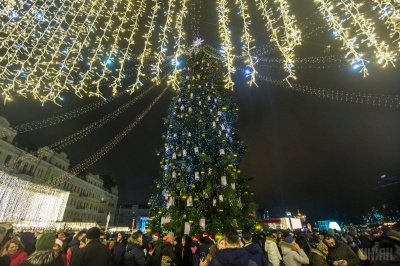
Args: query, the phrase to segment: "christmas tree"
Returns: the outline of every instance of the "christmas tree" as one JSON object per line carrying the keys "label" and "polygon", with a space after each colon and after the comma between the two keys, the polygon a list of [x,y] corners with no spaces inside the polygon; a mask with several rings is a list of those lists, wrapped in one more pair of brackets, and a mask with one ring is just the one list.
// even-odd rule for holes
{"label": "christmas tree", "polygon": [[226,229],[249,230],[254,228],[255,222],[253,212],[253,205],[248,198],[254,194],[250,192],[248,184],[249,179],[239,178],[239,164],[245,148],[242,141],[238,137],[238,130],[233,126],[237,118],[238,107],[234,103],[232,91],[225,88],[224,73],[220,70],[219,61],[209,56],[200,49],[196,49],[188,55],[181,56],[179,63],[181,73],[179,82],[180,88],[175,91],[174,96],[168,110],[168,116],[164,121],[168,129],[162,138],[165,140],[164,149],[157,154],[161,156],[162,177],[155,181],[157,193],[151,196],[149,203],[153,231],[166,231],[170,230],[176,233],[183,233],[185,227],[190,229],[191,234],[206,230],[213,233],[223,233]]}

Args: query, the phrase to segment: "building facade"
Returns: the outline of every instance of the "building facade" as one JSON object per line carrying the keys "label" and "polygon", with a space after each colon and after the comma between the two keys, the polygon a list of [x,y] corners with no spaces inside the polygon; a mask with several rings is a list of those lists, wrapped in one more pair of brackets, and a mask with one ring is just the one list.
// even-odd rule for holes
{"label": "building facade", "polygon": [[[71,163],[64,152],[56,152],[46,147],[38,149],[21,144],[16,138],[18,132],[11,128],[8,120],[0,116],[0,170],[19,178],[36,184],[51,183],[59,176],[66,175]],[[54,186],[70,192],[65,212],[63,217],[63,221],[67,222],[96,222],[101,225],[106,224],[108,212],[110,215],[109,223],[113,225],[118,199],[118,189],[114,182],[105,182],[110,180],[109,176],[94,175],[90,173],[82,176],[73,176]]]}

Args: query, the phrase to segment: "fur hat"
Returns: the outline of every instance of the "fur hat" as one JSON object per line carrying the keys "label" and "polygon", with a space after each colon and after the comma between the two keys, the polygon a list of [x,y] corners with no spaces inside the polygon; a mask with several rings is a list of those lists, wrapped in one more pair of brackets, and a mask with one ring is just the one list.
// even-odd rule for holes
{"label": "fur hat", "polygon": [[53,247],[55,243],[56,238],[54,234],[52,233],[44,233],[37,239],[36,246],[36,250],[42,251],[47,250],[51,250]]}
{"label": "fur hat", "polygon": [[86,237],[88,239],[96,239],[100,238],[100,233],[101,235],[100,229],[96,227],[94,227],[90,228],[87,232]]}
{"label": "fur hat", "polygon": [[398,232],[394,230],[390,230],[387,232],[387,236],[390,237],[394,237],[399,239],[400,241],[400,232]]}
{"label": "fur hat", "polygon": [[322,252],[327,251],[328,251],[328,249],[327,245],[325,245],[321,240],[317,245],[317,249]]}
{"label": "fur hat", "polygon": [[291,244],[294,240],[295,239],[291,236],[287,236],[284,240],[285,242]]}

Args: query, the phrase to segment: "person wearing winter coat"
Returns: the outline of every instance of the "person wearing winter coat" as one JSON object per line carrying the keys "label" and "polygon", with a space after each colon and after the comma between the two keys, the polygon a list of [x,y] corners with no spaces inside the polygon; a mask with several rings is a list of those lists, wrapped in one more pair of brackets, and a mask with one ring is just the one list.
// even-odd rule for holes
{"label": "person wearing winter coat", "polygon": [[310,257],[310,263],[314,266],[329,266],[328,262],[327,262],[328,248],[322,241],[318,243],[316,248],[311,248]]}
{"label": "person wearing winter coat", "polygon": [[249,258],[255,262],[256,262],[257,266],[262,266],[263,264],[263,252],[261,247],[259,243],[257,242],[253,242],[252,239],[252,235],[249,233],[244,232],[243,235],[244,247],[247,252],[248,252]]}
{"label": "person wearing winter coat", "polygon": [[328,260],[332,264],[336,266],[337,265],[345,266],[350,265],[348,266],[360,265],[360,261],[358,257],[347,244],[338,242],[337,241],[332,235],[328,234],[327,234],[325,238],[324,242],[328,247],[329,254],[328,255]]}
{"label": "person wearing winter coat", "polygon": [[38,238],[35,246],[36,250],[27,258],[25,262],[20,265],[23,266],[64,266],[64,263],[62,257],[57,251],[53,250],[53,247],[55,243],[56,238],[53,233],[44,233]]}
{"label": "person wearing winter coat", "polygon": [[131,237],[128,240],[124,260],[124,265],[127,266],[150,266],[151,264],[151,257],[149,257],[153,254],[153,250],[149,250],[149,254],[145,254],[145,253],[142,248],[143,240],[143,235],[140,231],[136,231],[138,232],[133,233]]}
{"label": "person wearing winter coat", "polygon": [[151,241],[152,248],[154,251],[152,257],[151,255],[152,266],[161,266],[161,248],[163,243],[161,238],[159,238],[159,234],[157,231],[152,237],[152,243]]}
{"label": "person wearing winter coat", "polygon": [[238,266],[255,266],[257,265],[254,261],[249,258],[248,253],[245,249],[241,247],[240,237],[238,235],[235,231],[224,233],[224,237],[219,246],[221,249],[216,251],[216,256],[212,260],[208,266],[219,266],[223,265]]}
{"label": "person wearing winter coat", "polygon": [[25,248],[25,250],[24,250],[27,254],[28,256],[32,254],[35,250],[35,241],[34,234],[31,232],[23,232],[20,237],[20,241],[21,241]]}
{"label": "person wearing winter coat", "polygon": [[122,266],[124,258],[126,246],[127,246],[127,241],[125,240],[125,236],[124,232],[120,232],[117,234],[117,238],[112,248],[111,247],[112,259],[113,266]]}
{"label": "person wearing winter coat", "polygon": [[286,266],[300,266],[303,264],[309,264],[309,259],[305,253],[303,249],[301,249],[292,236],[288,236],[284,239],[285,240],[280,242],[280,246],[282,251],[283,256],[283,260]]}
{"label": "person wearing winter coat", "polygon": [[25,261],[27,257],[27,253],[24,251],[24,247],[21,241],[20,241],[16,238],[14,238],[5,243],[5,244],[0,252],[2,254],[6,252],[7,252],[8,255],[10,259],[10,266],[17,266],[21,265],[23,261]]}
{"label": "person wearing winter coat", "polygon": [[282,259],[282,257],[279,251],[276,240],[275,238],[268,236],[266,236],[265,245],[265,251],[268,255],[268,259],[270,264],[272,264],[272,266],[279,266]]}
{"label": "person wearing winter coat", "polygon": [[162,256],[161,265],[164,266],[168,266],[176,264],[178,264],[178,260],[177,256],[174,251],[174,249],[172,243],[174,236],[172,232],[171,232],[164,236],[163,239],[163,244],[161,248],[161,252]]}
{"label": "person wearing winter coat", "polygon": [[67,262],[66,255],[63,249],[63,243],[60,239],[56,239],[55,242],[54,247],[53,245],[53,250],[57,251],[58,253],[62,258],[64,263],[64,266],[67,266]]}
{"label": "person wearing winter coat", "polygon": [[68,248],[66,255],[67,265],[69,265],[73,254],[75,251],[79,250],[80,244],[81,239],[86,236],[86,232],[84,231],[80,231],[71,241],[67,246]]}
{"label": "person wearing winter coat", "polygon": [[111,257],[111,253],[107,246],[103,245],[100,241],[100,229],[96,227],[92,227],[87,231],[86,236],[88,242],[85,247],[80,249],[73,254],[70,262],[70,266],[112,266]]}

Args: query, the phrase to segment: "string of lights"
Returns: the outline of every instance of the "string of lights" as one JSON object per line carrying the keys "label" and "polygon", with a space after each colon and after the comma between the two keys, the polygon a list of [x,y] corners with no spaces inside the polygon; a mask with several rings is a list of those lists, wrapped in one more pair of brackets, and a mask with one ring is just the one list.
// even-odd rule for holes
{"label": "string of lights", "polygon": [[[154,84],[148,88],[134,98],[130,100],[126,103],[118,107],[118,108],[94,122],[82,129],[58,141],[57,141],[47,147],[55,150],[58,149],[62,149],[74,143],[87,136],[96,130],[102,127],[125,112],[139,100],[141,99],[156,87],[156,84]],[[166,78],[166,74],[162,79],[162,80]]]}
{"label": "string of lights", "polygon": [[391,31],[390,37],[393,38],[397,38],[392,42],[398,42],[399,46],[399,50],[400,48],[400,16],[399,3],[394,4],[393,1],[389,0],[373,0],[374,4],[376,5],[372,8],[374,9],[379,8],[380,18],[380,19],[385,21],[385,24],[387,24],[387,28]]}
{"label": "string of lights", "polygon": [[[119,42],[120,42],[122,38],[121,39],[120,33],[124,31],[123,27],[129,20],[127,16],[129,11],[130,12],[131,12],[133,7],[133,1],[128,1],[128,4],[122,3],[124,11],[123,15],[118,16],[118,17],[121,22],[120,26],[115,30],[113,31],[112,38],[115,41],[111,44],[110,48],[106,54],[105,59],[106,57],[106,61],[102,63],[103,69],[104,69],[99,78],[99,79],[93,82],[97,86],[97,90],[98,92],[100,88],[100,84],[104,79],[108,80],[108,76],[106,75],[111,72],[108,67],[108,63],[112,63],[114,61],[120,61],[114,59],[119,53]],[[113,87],[112,93],[117,95],[117,92],[116,87]]]}
{"label": "string of lights", "polygon": [[131,32],[130,37],[129,37],[127,46],[124,48],[119,47],[121,51],[125,50],[123,53],[122,57],[119,57],[119,62],[120,66],[117,77],[115,78],[114,76],[113,84],[110,86],[113,88],[113,92],[116,93],[117,88],[121,86],[121,81],[125,78],[124,69],[125,62],[129,59],[130,59],[130,52],[131,52],[130,48],[134,43],[134,39],[133,39],[136,33],[139,28],[139,20],[143,15],[146,9],[146,0],[140,0],[140,4],[137,8],[133,8],[134,12],[134,13],[131,19],[132,24],[129,30]]}
{"label": "string of lights", "polygon": [[169,80],[169,84],[171,84],[172,88],[176,90],[177,89],[179,88],[178,76],[181,71],[178,67],[179,67],[179,57],[185,50],[185,33],[183,25],[183,21],[184,17],[187,12],[187,6],[188,0],[182,0],[181,4],[182,6],[179,12],[176,17],[176,21],[175,28],[176,31],[175,36],[175,43],[174,47],[175,49],[174,58],[172,59],[172,63],[175,67],[173,72]]}
{"label": "string of lights", "polygon": [[167,49],[169,42],[168,38],[168,34],[171,30],[171,25],[173,21],[173,17],[175,12],[175,0],[169,0],[168,3],[168,10],[164,12],[164,15],[166,15],[166,21],[160,32],[159,37],[159,42],[158,40],[159,45],[158,49],[159,51],[156,55],[156,63],[152,65],[152,70],[153,80],[156,84],[160,84],[161,80],[160,81],[161,70],[160,65],[165,61]]}
{"label": "string of lights", "polygon": [[345,58],[349,58],[348,60],[353,67],[361,70],[358,72],[362,72],[364,77],[368,75],[368,70],[365,64],[369,62],[363,58],[363,54],[358,52],[359,45],[356,43],[357,37],[351,38],[350,39],[348,31],[342,24],[340,19],[337,14],[333,12],[334,7],[330,1],[324,0],[313,0],[319,7],[318,9],[322,12],[323,16],[327,22],[329,26],[333,31],[336,38],[340,39],[342,42],[344,47],[347,51]]}
{"label": "string of lights", "polygon": [[320,87],[316,87],[305,85],[299,84],[295,84],[289,85],[284,81],[261,75],[257,75],[257,79],[258,78],[272,84],[282,87],[290,89],[294,91],[316,96],[337,101],[352,102],[352,103],[363,104],[371,105],[381,107],[400,107],[400,95],[371,94],[366,93],[362,92],[354,92],[354,90],[349,90],[347,91],[331,89]]}
{"label": "string of lights", "polygon": [[[258,3],[258,9],[261,10],[262,16],[266,23],[266,27],[268,31],[269,31],[271,35],[270,40],[275,43],[279,50],[282,54],[285,60],[284,64],[284,68],[288,75],[285,79],[290,85],[290,79],[296,79],[294,67],[294,54],[293,47],[291,43],[287,43],[286,36],[281,39],[279,37],[279,28],[275,26],[280,18],[284,16],[285,11],[281,10],[280,15],[278,20],[273,17],[273,13],[271,9],[268,9],[267,0],[256,0]],[[291,21],[288,17],[286,20]]]}
{"label": "string of lights", "polygon": [[236,4],[240,5],[239,6],[239,12],[242,18],[243,22],[243,28],[242,41],[243,43],[242,48],[243,52],[246,56],[245,62],[249,69],[248,70],[249,73],[245,76],[249,77],[250,75],[250,81],[249,79],[248,83],[250,87],[253,83],[257,86],[258,86],[256,82],[255,81],[255,76],[257,72],[255,68],[255,64],[257,63],[256,59],[252,54],[252,50],[254,49],[254,45],[251,44],[254,42],[254,39],[250,33],[249,26],[251,23],[250,16],[248,12],[248,6],[245,1],[241,0],[236,0]]}
{"label": "string of lights", "polygon": [[139,65],[137,68],[136,80],[133,85],[132,85],[128,88],[128,92],[132,93],[138,88],[143,85],[142,81],[140,80],[142,76],[146,76],[143,72],[143,71],[145,56],[151,53],[151,44],[150,39],[155,28],[155,20],[157,16],[157,13],[160,8],[160,6],[158,2],[158,0],[152,0],[153,3],[154,1],[154,6],[151,7],[152,12],[149,23],[145,26],[149,28],[148,29],[147,33],[144,34],[144,46],[142,54],[139,57]]}
{"label": "string of lights", "polygon": [[[113,16],[119,16],[118,7],[120,4],[121,0],[117,0],[113,3],[113,7],[111,8],[112,12],[107,10],[105,11],[108,15],[108,19],[103,28],[102,29],[102,35],[96,37],[97,45],[91,53],[93,55],[90,61],[89,68],[82,76],[80,83],[81,84],[79,90],[82,91],[87,91],[88,82],[86,82],[87,79],[91,80],[95,76],[100,76],[98,73],[98,68],[96,64],[96,60],[100,64],[102,68],[100,71],[104,77],[107,73],[111,73],[111,71],[107,69],[107,64],[113,63],[111,62],[113,61],[109,58],[102,59],[104,52],[103,50],[105,46],[104,41],[108,41],[108,37],[106,35],[108,28],[112,27],[113,21]],[[89,96],[104,97],[98,86],[96,86],[96,92],[89,92]],[[94,81],[93,80],[92,84],[98,84],[102,79],[98,79]],[[127,11],[126,9],[125,15]]]}
{"label": "string of lights", "polygon": [[389,50],[389,46],[383,41],[379,42],[378,40],[379,38],[374,27],[374,23],[361,12],[360,13],[360,9],[363,5],[363,3],[356,3],[353,1],[341,0],[337,5],[342,8],[342,10],[352,18],[351,22],[354,26],[358,26],[358,35],[363,35],[366,37],[360,41],[363,43],[367,43],[368,47],[372,46],[375,50],[375,55],[378,61],[378,63],[385,67],[390,63],[393,67],[395,66],[394,62],[396,59],[396,54],[392,51]]}
{"label": "string of lights", "polygon": [[225,75],[225,88],[233,90],[234,83],[231,76],[235,71],[234,65],[233,65],[235,57],[232,52],[234,47],[232,46],[231,39],[231,32],[228,26],[230,21],[229,18],[229,13],[228,2],[225,0],[217,0],[218,21],[219,25],[219,32],[222,39],[222,43],[221,47],[220,52],[223,58],[227,72]]}
{"label": "string of lights", "polygon": [[[70,172],[73,176],[83,171],[95,163],[119,143],[144,117],[152,108],[167,90],[168,86],[161,92],[161,94],[156,97],[144,111],[122,131],[110,141],[103,146],[97,151],[93,154],[77,165],[71,168]],[[59,182],[64,180],[62,176],[58,181]]]}

